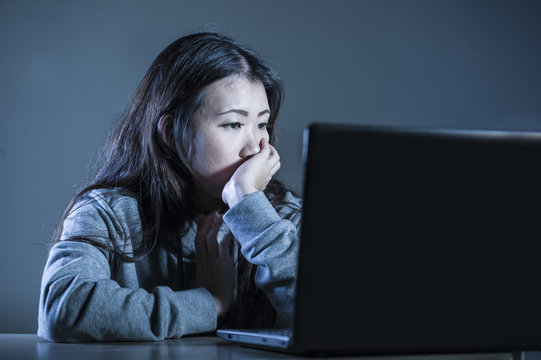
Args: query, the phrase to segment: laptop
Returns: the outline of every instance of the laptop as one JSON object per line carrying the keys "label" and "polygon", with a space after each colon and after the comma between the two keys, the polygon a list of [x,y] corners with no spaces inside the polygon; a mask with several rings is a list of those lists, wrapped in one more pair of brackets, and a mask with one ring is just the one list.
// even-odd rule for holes
{"label": "laptop", "polygon": [[303,217],[301,227],[294,324],[288,336],[280,333],[264,337],[262,331],[218,330],[216,335],[231,341],[293,353],[312,354],[382,354],[504,352],[541,349],[541,132],[421,128],[382,126],[313,124],[305,132],[303,156],[305,170]]}

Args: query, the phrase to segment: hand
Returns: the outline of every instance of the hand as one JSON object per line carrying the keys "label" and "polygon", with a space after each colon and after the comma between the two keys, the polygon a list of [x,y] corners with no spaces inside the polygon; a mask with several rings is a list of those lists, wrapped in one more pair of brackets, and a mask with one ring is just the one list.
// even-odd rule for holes
{"label": "hand", "polygon": [[259,145],[261,150],[252,156],[241,165],[235,172],[229,181],[226,183],[222,192],[222,200],[231,208],[245,196],[253,192],[264,190],[269,182],[280,167],[280,158],[275,148],[269,144],[267,138],[262,138]]}
{"label": "hand", "polygon": [[221,216],[216,211],[206,216],[200,216],[198,219],[198,227],[195,244],[197,260],[196,279],[196,285],[200,287],[205,287],[213,296],[216,303],[216,308],[218,316],[224,314],[232,303],[233,294],[235,282],[235,273],[233,259],[230,252],[231,236],[227,236],[219,243],[217,239],[218,230],[223,221]]}

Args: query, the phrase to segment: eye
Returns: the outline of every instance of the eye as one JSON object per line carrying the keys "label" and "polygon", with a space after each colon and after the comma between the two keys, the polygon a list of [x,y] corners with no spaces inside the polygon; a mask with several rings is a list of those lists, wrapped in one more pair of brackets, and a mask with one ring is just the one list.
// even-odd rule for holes
{"label": "eye", "polygon": [[229,123],[222,125],[223,127],[231,129],[240,129],[242,126],[243,125],[239,122],[231,122],[233,123]]}
{"label": "eye", "polygon": [[272,126],[269,123],[265,122],[266,123],[261,123],[258,125],[259,129],[263,130],[266,129],[270,128]]}

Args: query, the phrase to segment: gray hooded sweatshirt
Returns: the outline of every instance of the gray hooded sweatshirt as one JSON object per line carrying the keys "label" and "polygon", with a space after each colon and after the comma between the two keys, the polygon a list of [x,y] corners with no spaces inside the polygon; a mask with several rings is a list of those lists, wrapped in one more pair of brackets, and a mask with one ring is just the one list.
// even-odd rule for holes
{"label": "gray hooded sweatshirt", "polygon": [[[195,246],[196,224],[187,229],[181,239],[181,252],[171,251],[164,241],[159,241],[152,252],[134,262],[121,261],[108,251],[87,242],[69,240],[81,236],[111,247],[113,244],[128,254],[142,243],[142,227],[138,203],[135,198],[120,194],[118,189],[99,189],[90,191],[78,202],[64,222],[61,238],[51,249],[42,277],[38,321],[38,335],[46,340],[68,342],[95,341],[153,341],[212,331],[217,327],[216,306],[212,295],[204,288],[195,286],[196,257]],[[274,312],[274,324],[281,327],[290,325],[292,319],[299,240],[298,236],[301,214],[301,201],[289,193],[282,199],[279,206],[273,207],[262,191],[248,195],[224,214],[224,221],[218,234],[219,240],[231,232],[236,240],[235,244],[247,261],[257,266],[253,282],[265,295]],[[241,301],[235,292],[234,301],[226,325],[248,327],[246,320],[265,310],[261,304],[251,304],[250,299]],[[164,234],[177,238],[177,234]]]}

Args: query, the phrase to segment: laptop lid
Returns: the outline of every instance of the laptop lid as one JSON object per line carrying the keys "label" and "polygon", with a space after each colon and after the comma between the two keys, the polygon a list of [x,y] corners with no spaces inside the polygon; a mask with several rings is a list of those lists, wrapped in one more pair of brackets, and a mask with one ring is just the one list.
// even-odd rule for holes
{"label": "laptop lid", "polygon": [[305,141],[305,181],[294,333],[294,352],[392,353],[425,352],[500,351],[541,349],[541,295],[539,290],[541,221],[541,133],[532,132],[404,128],[315,124],[307,129]]}

